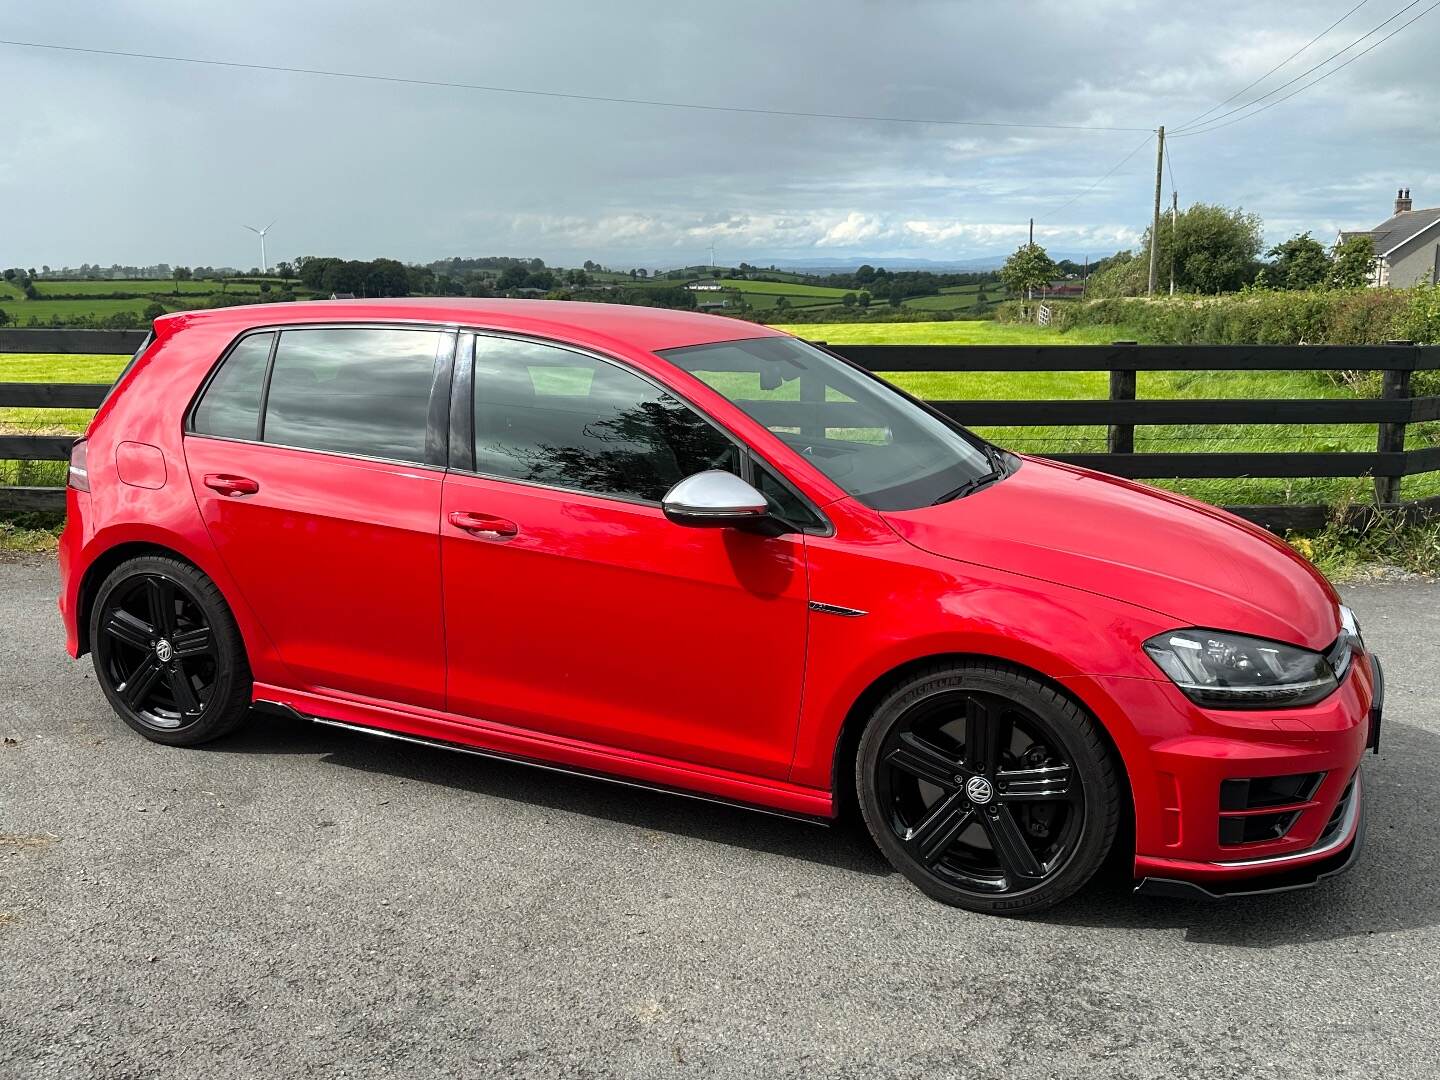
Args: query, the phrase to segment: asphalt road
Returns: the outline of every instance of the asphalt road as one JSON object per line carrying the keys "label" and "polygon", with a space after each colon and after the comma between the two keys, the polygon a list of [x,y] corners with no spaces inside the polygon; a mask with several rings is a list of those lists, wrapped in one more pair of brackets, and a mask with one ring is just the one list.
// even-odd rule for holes
{"label": "asphalt road", "polygon": [[1368,761],[1369,847],[1355,872],[1316,891],[1218,906],[1133,898],[1119,884],[1093,888],[1059,910],[1025,922],[975,916],[932,903],[890,870],[855,830],[832,830],[259,716],[242,734],[206,750],[167,750],[136,737],[106,707],[89,666],[64,657],[50,560],[0,562],[0,1025],[0,1076],[85,1078],[334,1076],[719,1077],[1434,1077],[1440,1068],[1440,585],[1388,584],[1348,589],[1371,645],[1387,659],[1388,713],[1383,756]]}

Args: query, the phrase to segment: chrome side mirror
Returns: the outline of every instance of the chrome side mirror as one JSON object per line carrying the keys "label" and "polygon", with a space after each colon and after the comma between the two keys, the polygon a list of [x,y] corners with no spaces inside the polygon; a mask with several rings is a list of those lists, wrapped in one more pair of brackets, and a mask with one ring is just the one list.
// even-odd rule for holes
{"label": "chrome side mirror", "polygon": [[729,472],[714,470],[695,474],[680,481],[665,495],[662,504],[664,515],[675,524],[693,527],[726,527],[764,522],[769,516],[769,507],[765,496],[748,483]]}

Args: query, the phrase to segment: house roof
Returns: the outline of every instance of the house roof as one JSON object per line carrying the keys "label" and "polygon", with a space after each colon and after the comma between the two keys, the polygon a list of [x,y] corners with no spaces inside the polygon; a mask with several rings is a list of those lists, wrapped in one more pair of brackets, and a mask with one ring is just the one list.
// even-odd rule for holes
{"label": "house roof", "polygon": [[1343,231],[1339,234],[1342,242],[1356,236],[1370,236],[1376,254],[1386,255],[1420,232],[1426,231],[1440,221],[1440,207],[1414,210],[1396,214],[1371,230]]}

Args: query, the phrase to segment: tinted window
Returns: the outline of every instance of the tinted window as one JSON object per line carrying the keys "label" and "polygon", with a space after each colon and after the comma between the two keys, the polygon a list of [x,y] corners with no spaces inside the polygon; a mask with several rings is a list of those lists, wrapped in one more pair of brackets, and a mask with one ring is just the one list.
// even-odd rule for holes
{"label": "tinted window", "polygon": [[402,461],[424,462],[429,397],[440,334],[434,331],[353,328],[284,330],[280,335],[266,406],[263,439],[271,443]]}
{"label": "tinted window", "polygon": [[475,347],[474,389],[476,470],[480,473],[553,485],[596,494],[657,501],[679,480],[710,468],[738,472],[739,453],[733,443],[676,398],[618,366],[553,346],[479,335]]}
{"label": "tinted window", "polygon": [[199,433],[232,438],[255,439],[257,435],[261,394],[265,371],[274,334],[270,333],[249,335],[236,344],[206,389],[194,412],[193,430]]}
{"label": "tinted window", "polygon": [[695,375],[763,424],[843,489],[877,510],[911,509],[954,497],[976,481],[1001,475],[980,442],[910,401],[882,381],[874,379],[825,352],[797,339],[776,336],[667,350],[660,354],[682,369]]}
{"label": "tinted window", "polygon": [[776,515],[783,520],[802,529],[821,528],[825,523],[801,498],[797,493],[770,471],[767,467],[756,460],[754,472],[755,486],[767,499]]}

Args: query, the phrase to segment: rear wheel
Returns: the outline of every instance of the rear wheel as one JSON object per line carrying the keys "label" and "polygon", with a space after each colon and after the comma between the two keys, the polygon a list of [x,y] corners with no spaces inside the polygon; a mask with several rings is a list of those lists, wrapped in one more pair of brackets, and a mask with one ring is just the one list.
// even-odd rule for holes
{"label": "rear wheel", "polygon": [[856,780],[861,810],[872,836],[895,867],[930,896],[953,905],[987,913],[1020,914],[1047,908],[1075,892],[1091,878],[1109,852],[1119,819],[1120,791],[1114,757],[1094,720],[1073,702],[1039,681],[1005,667],[981,662],[927,668],[896,688],[876,709],[859,746]]}
{"label": "rear wheel", "polygon": [[196,745],[230,733],[244,720],[250,704],[251,678],[242,640],[227,604],[212,581],[191,565],[168,557],[146,556],[123,562],[103,581],[91,610],[90,635],[94,666],[103,691],[119,716],[132,728],[153,741],[171,745]]}

